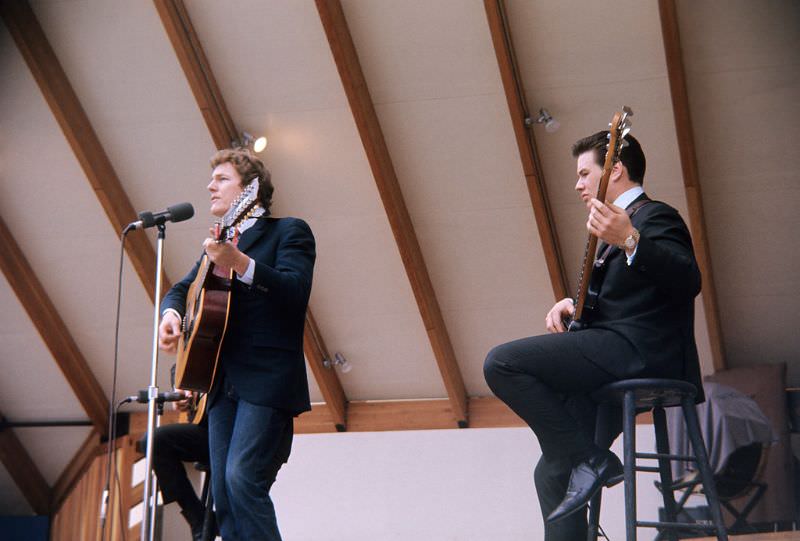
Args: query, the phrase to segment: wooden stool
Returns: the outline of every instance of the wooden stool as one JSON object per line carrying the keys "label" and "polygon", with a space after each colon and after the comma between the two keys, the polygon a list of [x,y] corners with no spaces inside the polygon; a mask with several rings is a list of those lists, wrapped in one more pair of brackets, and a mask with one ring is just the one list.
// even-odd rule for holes
{"label": "wooden stool", "polygon": [[213,499],[211,489],[211,485],[210,468],[208,464],[198,462],[194,462],[194,468],[198,471],[204,472],[204,479],[201,492],[201,500],[205,508],[204,517],[202,541],[210,541],[214,539],[216,527],[214,519],[213,504]]}
{"label": "wooden stool", "polygon": [[[676,540],[676,530],[701,530],[715,532],[719,541],[727,541],[728,537],[725,530],[716,489],[699,425],[695,405],[696,387],[685,381],[666,379],[631,379],[611,383],[592,394],[592,398],[600,404],[597,426],[607,426],[603,404],[613,404],[622,405],[623,414],[624,480],[626,541],[636,541],[638,527],[658,528],[667,539]],[[692,461],[697,466],[714,525],[678,523],[670,463],[671,460]],[[638,521],[636,514],[636,471],[659,473],[665,513],[668,521],[660,522]],[[664,407],[681,406],[691,444],[693,455],[676,455],[670,454]],[[635,418],[638,411],[652,410],[656,440],[656,453],[637,453],[635,446]],[[590,502],[588,541],[597,541],[602,490]],[[637,466],[636,459],[656,459],[659,467]]]}

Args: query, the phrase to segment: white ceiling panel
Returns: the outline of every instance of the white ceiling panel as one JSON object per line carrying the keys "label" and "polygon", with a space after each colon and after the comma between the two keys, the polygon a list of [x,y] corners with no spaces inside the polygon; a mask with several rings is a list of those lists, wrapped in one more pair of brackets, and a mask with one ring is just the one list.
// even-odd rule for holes
{"label": "white ceiling panel", "polygon": [[19,428],[14,431],[44,477],[48,485],[52,487],[85,441],[91,431],[90,427],[39,427],[35,428]]}
{"label": "white ceiling panel", "polygon": [[3,516],[26,516],[35,514],[22,493],[8,472],[4,465],[0,464],[0,509]]}
{"label": "white ceiling panel", "polygon": [[800,299],[800,279],[797,272],[800,260],[795,233],[800,225],[796,209],[800,188],[797,173],[791,165],[800,162],[800,98],[800,61],[796,52],[800,49],[800,4],[778,0],[757,4],[741,1],[723,3],[711,0],[699,3],[678,2],[683,48],[694,53],[684,57],[708,232],[720,306],[720,318],[728,362],[731,366],[784,362],[789,366],[789,381],[796,381],[800,374],[796,364],[796,353],[800,348],[800,336],[790,327],[775,322],[794,319]]}

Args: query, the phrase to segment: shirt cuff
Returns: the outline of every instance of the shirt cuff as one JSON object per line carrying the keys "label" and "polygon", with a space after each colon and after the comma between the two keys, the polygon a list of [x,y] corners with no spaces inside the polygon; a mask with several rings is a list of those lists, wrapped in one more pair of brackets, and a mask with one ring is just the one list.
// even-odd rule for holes
{"label": "shirt cuff", "polygon": [[634,252],[629,256],[628,257],[626,253],[627,260],[627,264],[628,266],[632,265],[634,258],[638,249],[638,245],[634,250]]}
{"label": "shirt cuff", "polygon": [[166,308],[162,313],[162,319],[165,314],[169,313],[173,313],[175,315],[182,321],[183,319],[180,313],[176,310],[172,308]]}
{"label": "shirt cuff", "polygon": [[247,269],[243,275],[236,273],[238,280],[249,286],[252,285],[254,276],[255,266],[255,262],[253,258],[249,258],[249,263]]}

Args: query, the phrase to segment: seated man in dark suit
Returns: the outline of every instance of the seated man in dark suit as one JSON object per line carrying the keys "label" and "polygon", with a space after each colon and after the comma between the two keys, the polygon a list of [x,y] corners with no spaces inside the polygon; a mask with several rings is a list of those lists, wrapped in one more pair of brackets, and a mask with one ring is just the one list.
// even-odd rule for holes
{"label": "seated man in dark suit", "polygon": [[642,188],[646,162],[640,144],[629,134],[611,173],[605,202],[595,198],[602,171],[608,132],[600,132],[576,142],[572,151],[577,160],[577,182],[575,188],[589,210],[587,230],[600,239],[604,263],[593,271],[590,286],[597,295],[593,309],[584,313],[585,329],[567,333],[563,322],[574,314],[574,301],[568,298],[558,301],[546,316],[546,327],[550,334],[521,339],[495,347],[485,360],[484,375],[492,391],[530,426],[539,440],[543,455],[535,470],[535,481],[545,523],[546,541],[585,539],[587,529],[585,508],[592,495],[604,485],[610,486],[622,479],[622,464],[607,448],[621,429],[614,427],[603,445],[594,444],[596,406],[588,397],[591,392],[613,381],[639,377],[663,377],[687,380],[700,387],[698,358],[693,334],[694,299],[700,290],[700,275],[687,227],[675,209],[664,203],[649,200]]}
{"label": "seated man in dark suit", "polygon": [[[205,508],[194,489],[188,477],[183,462],[192,462],[209,463],[207,422],[204,417],[200,423],[178,423],[159,426],[154,433],[153,453],[152,464],[165,505],[177,501],[183,515],[190,527],[193,541],[199,541],[202,537]],[[186,392],[187,398],[173,403],[178,410],[187,411],[190,407],[191,393]],[[138,442],[139,450],[143,452],[146,445],[144,438]]]}
{"label": "seated man in dark suit", "polygon": [[[234,271],[228,319],[219,359],[216,380],[209,396],[208,421],[212,490],[220,533],[225,541],[280,540],[280,535],[269,491],[282,464],[288,459],[293,435],[293,417],[310,409],[309,394],[303,350],[304,323],[311,287],[315,253],[314,238],[307,224],[298,218],[271,218],[269,214],[273,191],[270,175],[261,161],[246,149],[220,150],[211,160],[212,173],[209,187],[212,215],[223,217],[246,186],[257,178],[259,206],[255,213],[239,226],[238,242],[220,242],[208,237],[202,245],[213,264]],[[159,331],[160,346],[168,352],[176,349],[189,286],[197,275],[199,261],[188,275],[168,292],[163,302],[164,311]]]}

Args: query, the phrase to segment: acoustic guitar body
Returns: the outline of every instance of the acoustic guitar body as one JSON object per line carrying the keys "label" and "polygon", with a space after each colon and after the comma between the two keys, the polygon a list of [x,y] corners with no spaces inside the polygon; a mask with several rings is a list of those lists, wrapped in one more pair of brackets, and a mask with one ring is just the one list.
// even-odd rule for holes
{"label": "acoustic guitar body", "polygon": [[213,384],[227,323],[231,297],[230,288],[232,273],[222,276],[214,272],[219,268],[209,269],[210,261],[204,256],[195,279],[187,293],[187,302],[181,335],[179,339],[175,383],[177,388],[205,393],[209,392]]}

